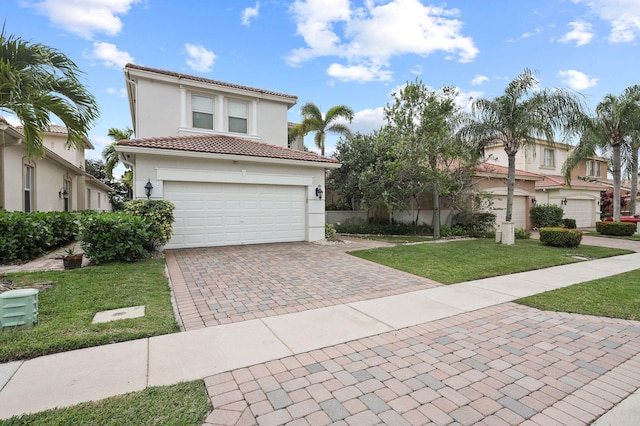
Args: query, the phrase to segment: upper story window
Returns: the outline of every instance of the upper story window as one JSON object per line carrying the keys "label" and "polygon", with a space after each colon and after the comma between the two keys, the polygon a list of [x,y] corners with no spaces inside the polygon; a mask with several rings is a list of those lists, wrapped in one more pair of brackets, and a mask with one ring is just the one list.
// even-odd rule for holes
{"label": "upper story window", "polygon": [[592,177],[601,177],[601,165],[599,161],[593,160],[588,160],[587,163],[587,176]]}
{"label": "upper story window", "polygon": [[29,212],[33,211],[34,207],[34,190],[33,186],[34,168],[31,166],[26,164],[24,165],[23,176],[24,200],[24,211]]}
{"label": "upper story window", "polygon": [[543,161],[542,165],[545,167],[555,167],[554,156],[554,150],[550,148],[544,148],[543,151]]}
{"label": "upper story window", "polygon": [[228,118],[229,122],[228,124],[229,132],[242,133],[247,133],[247,126],[248,108],[246,102],[233,101],[229,100],[228,103]]}
{"label": "upper story window", "polygon": [[192,95],[192,100],[193,128],[214,129],[214,98]]}

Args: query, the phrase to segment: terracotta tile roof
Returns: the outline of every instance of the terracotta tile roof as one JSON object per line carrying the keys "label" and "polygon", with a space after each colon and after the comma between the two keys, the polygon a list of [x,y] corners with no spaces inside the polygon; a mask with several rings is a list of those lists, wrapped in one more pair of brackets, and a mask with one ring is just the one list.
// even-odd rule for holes
{"label": "terracotta tile roof", "polygon": [[127,69],[134,69],[159,74],[206,83],[232,88],[233,88],[256,92],[263,94],[284,97],[297,101],[297,96],[270,91],[262,89],[228,83],[196,76],[179,73],[160,69],[150,68],[129,63],[125,65],[125,73]]}
{"label": "terracotta tile roof", "polygon": [[[67,128],[64,126],[59,125],[51,124],[48,131],[50,133],[64,134],[68,134]],[[14,127],[22,132],[23,130],[23,126],[21,125]]]}
{"label": "terracotta tile roof", "polygon": [[336,159],[325,157],[309,152],[286,148],[226,135],[199,135],[195,136],[181,136],[123,140],[118,142],[118,146],[126,146],[166,150],[172,150],[216,154],[235,155],[316,162],[325,163],[340,163]]}
{"label": "terracotta tile roof", "polygon": [[[473,171],[479,173],[486,173],[490,174],[503,175],[506,177],[508,173],[508,167],[496,164],[484,162],[472,168]],[[516,169],[516,178],[531,180],[541,180],[545,177],[543,175],[531,172]]]}
{"label": "terracotta tile roof", "polygon": [[[551,175],[544,175],[545,179],[541,181],[535,183],[536,188],[563,187],[565,186],[565,182],[563,176]],[[606,186],[600,183],[583,180],[582,179],[572,178],[570,184],[571,182],[571,187],[577,187],[596,190],[602,190],[606,189]]]}

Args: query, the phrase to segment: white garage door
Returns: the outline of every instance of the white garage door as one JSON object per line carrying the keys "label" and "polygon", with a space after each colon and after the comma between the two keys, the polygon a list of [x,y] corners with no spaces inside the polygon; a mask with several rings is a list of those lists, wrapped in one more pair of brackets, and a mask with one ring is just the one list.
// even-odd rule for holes
{"label": "white garage door", "polygon": [[[526,228],[526,220],[529,213],[526,210],[526,197],[515,195],[513,201],[512,221],[515,225],[515,228]],[[493,201],[492,212],[496,214],[496,225],[501,225],[501,223],[505,221],[506,216],[507,196],[505,195],[495,195],[492,200]]]}
{"label": "white garage door", "polygon": [[567,201],[567,205],[563,206],[564,212],[564,218],[571,218],[576,220],[576,224],[578,228],[595,227],[595,221],[594,216],[595,208],[595,202],[590,200],[568,199]]}
{"label": "white garage door", "polygon": [[198,247],[300,241],[304,241],[306,233],[305,209],[305,187],[289,186],[180,182],[164,182],[164,197],[175,204],[173,231],[173,236],[166,248]]}

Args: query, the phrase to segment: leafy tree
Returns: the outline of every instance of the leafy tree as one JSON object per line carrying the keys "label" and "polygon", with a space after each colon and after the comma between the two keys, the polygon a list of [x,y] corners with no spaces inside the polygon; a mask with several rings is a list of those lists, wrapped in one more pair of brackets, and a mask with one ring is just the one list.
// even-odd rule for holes
{"label": "leafy tree", "polygon": [[79,80],[80,71],[75,63],[59,50],[39,43],[28,42],[14,35],[6,35],[4,25],[0,34],[0,109],[13,112],[22,123],[27,155],[31,157],[43,154],[42,133],[49,130],[52,114],[63,122],[68,132],[67,147],[84,148],[86,135],[93,123],[99,116],[98,108],[95,98]]}
{"label": "leafy tree", "polygon": [[[595,116],[585,118],[583,131],[578,144],[568,158],[563,168],[565,179],[569,179],[571,171],[580,163],[594,155],[598,149],[612,153],[611,160],[613,183],[613,200],[620,200],[621,192],[621,182],[622,154],[623,150],[630,150],[632,138],[636,136],[640,130],[640,86],[635,85],[627,88],[619,97],[609,94],[596,106]],[[613,217],[616,222],[620,220],[620,203],[613,202]],[[632,179],[637,181],[637,173]]]}
{"label": "leafy tree", "polygon": [[314,104],[309,102],[301,107],[302,122],[291,128],[288,138],[295,137],[296,132],[299,135],[304,136],[311,132],[315,132],[314,140],[317,146],[321,151],[321,155],[325,156],[325,138],[327,132],[337,133],[337,134],[348,137],[351,135],[349,128],[344,123],[336,123],[335,121],[342,118],[351,123],[354,117],[354,112],[350,107],[343,105],[338,105],[331,108],[327,111],[326,115],[323,115],[319,108]]}
{"label": "leafy tree", "polygon": [[515,184],[515,158],[520,148],[535,144],[535,138],[544,138],[552,145],[558,133],[565,133],[567,138],[578,131],[583,115],[583,103],[576,94],[560,89],[539,89],[537,79],[532,71],[526,69],[508,84],[503,94],[492,99],[476,99],[472,105],[473,120],[461,130],[460,136],[473,139],[483,144],[501,142],[508,157],[507,195],[506,222],[512,221],[513,203]]}
{"label": "leafy tree", "polygon": [[113,171],[120,162],[118,153],[115,149],[118,141],[131,139],[133,132],[132,128],[127,127],[123,129],[118,129],[113,127],[109,129],[107,134],[114,142],[112,143],[103,150],[102,155],[105,160],[105,167],[106,173],[109,179],[113,179]]}
{"label": "leafy tree", "polygon": [[[440,238],[440,197],[450,195],[462,189],[462,176],[480,156],[480,150],[455,137],[455,130],[463,115],[455,104],[456,90],[447,86],[439,91],[429,90],[420,80],[416,79],[394,94],[394,104],[385,107],[385,114],[391,139],[392,162],[389,166],[392,180],[401,184],[405,194],[405,200],[412,198],[419,207],[421,197],[429,193],[433,206],[432,226],[435,238]],[[416,225],[419,218],[419,209],[415,221]]]}
{"label": "leafy tree", "polygon": [[120,210],[124,209],[124,202],[130,199],[129,194],[129,186],[128,186],[122,182],[115,182],[107,176],[105,164],[102,160],[95,160],[87,159],[85,162],[85,170],[97,179],[111,187],[112,191],[108,195],[113,210]]}

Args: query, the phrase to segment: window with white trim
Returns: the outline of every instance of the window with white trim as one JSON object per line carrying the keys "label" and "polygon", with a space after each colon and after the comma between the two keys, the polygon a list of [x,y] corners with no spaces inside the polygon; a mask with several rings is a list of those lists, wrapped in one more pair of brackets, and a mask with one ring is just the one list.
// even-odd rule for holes
{"label": "window with white trim", "polygon": [[588,160],[587,163],[587,176],[592,177],[601,177],[601,165],[599,161],[593,160]]}
{"label": "window with white trim", "polygon": [[214,129],[214,99],[210,97],[199,96],[197,95],[192,95],[192,110],[193,128]]}
{"label": "window with white trim", "polygon": [[247,127],[248,107],[246,102],[242,102],[229,100],[227,108],[228,108],[228,122],[229,132],[242,133],[247,133]]}
{"label": "window with white trim", "polygon": [[545,167],[555,167],[554,156],[554,150],[550,148],[544,148],[543,151],[543,164],[541,164]]}
{"label": "window with white trim", "polygon": [[34,208],[34,190],[33,186],[34,176],[34,167],[25,163],[23,173],[24,204],[24,212],[32,212]]}

